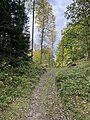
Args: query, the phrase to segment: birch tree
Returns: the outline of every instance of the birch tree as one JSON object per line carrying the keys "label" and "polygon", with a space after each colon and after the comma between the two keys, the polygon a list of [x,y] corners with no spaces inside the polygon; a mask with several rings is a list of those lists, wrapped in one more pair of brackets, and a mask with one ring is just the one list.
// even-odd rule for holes
{"label": "birch tree", "polygon": [[42,54],[43,50],[42,52],[43,47],[43,43],[45,40],[46,42],[48,38],[48,34],[50,30],[48,26],[51,26],[49,25],[50,23],[50,19],[49,21],[52,11],[52,7],[49,3],[48,0],[38,0],[38,4],[36,8],[36,21],[39,33],[40,33],[40,37],[41,41],[40,44],[41,48],[40,57],[40,63],[42,63]]}

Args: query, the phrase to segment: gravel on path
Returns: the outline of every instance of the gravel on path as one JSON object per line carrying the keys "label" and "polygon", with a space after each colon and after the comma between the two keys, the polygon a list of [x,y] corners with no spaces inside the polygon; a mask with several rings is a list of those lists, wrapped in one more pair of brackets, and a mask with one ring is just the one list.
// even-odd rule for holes
{"label": "gravel on path", "polygon": [[39,84],[38,84],[33,92],[32,97],[30,108],[29,114],[27,120],[63,120],[63,118],[62,113],[60,108],[62,107],[58,98],[57,87],[56,89],[55,80],[56,72],[54,68],[53,70],[51,70],[46,73],[42,76],[40,81]]}

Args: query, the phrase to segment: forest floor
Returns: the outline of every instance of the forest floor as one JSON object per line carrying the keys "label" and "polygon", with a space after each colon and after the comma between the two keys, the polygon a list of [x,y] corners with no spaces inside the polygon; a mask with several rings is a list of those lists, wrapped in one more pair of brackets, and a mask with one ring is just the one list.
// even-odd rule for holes
{"label": "forest floor", "polygon": [[[61,68],[56,68],[48,69],[47,72],[40,72],[40,69],[37,70],[37,68],[31,69],[26,68],[27,71],[24,72],[27,73],[28,71],[28,74],[21,76],[27,84],[24,84],[24,90],[22,86],[20,87],[22,87],[21,91],[24,91],[24,97],[22,97],[13,102],[8,109],[2,112],[1,110],[2,115],[1,113],[0,115],[1,119],[0,120],[64,120],[68,119],[69,120],[73,120],[73,118],[76,120],[90,120],[90,114],[89,116],[90,110],[90,65],[90,61],[84,61],[86,60],[78,62],[76,66],[72,66]],[[32,82],[32,88],[34,89],[30,88]],[[32,73],[31,75],[31,70],[33,70]],[[23,94],[23,92],[19,93],[22,94]],[[26,85],[28,85],[27,87],[26,89]],[[24,70],[23,68],[22,72]],[[32,74],[33,78],[31,76]],[[74,94],[74,98],[73,96]]]}
{"label": "forest floor", "polygon": [[56,74],[57,73],[55,69],[53,69],[49,71],[42,76],[40,81],[38,85],[36,87],[32,95],[31,105],[28,117],[28,120],[62,120],[62,115],[60,107],[60,102],[58,98],[59,98],[58,95],[57,88],[55,84],[55,80]]}

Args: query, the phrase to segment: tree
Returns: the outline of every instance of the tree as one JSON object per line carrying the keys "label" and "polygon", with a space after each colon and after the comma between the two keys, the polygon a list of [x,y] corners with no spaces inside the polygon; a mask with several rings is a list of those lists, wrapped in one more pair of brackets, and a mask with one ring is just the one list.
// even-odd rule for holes
{"label": "tree", "polygon": [[65,65],[63,66],[74,63],[75,61],[85,57],[87,45],[83,43],[86,43],[82,40],[85,38],[82,38],[83,29],[82,26],[77,24],[78,25],[70,25],[62,31],[62,39],[59,44],[58,48],[57,57],[57,62],[58,66],[62,66]]}
{"label": "tree", "polygon": [[1,18],[0,23],[0,38],[1,40],[0,45],[1,49],[0,50],[0,54],[5,54],[5,56],[9,54],[9,56],[11,62],[13,57],[17,57],[25,55],[25,54],[28,50],[29,44],[29,35],[30,37],[27,25],[28,19],[28,18],[25,11],[25,0],[17,0],[19,1],[15,0],[11,1],[12,0],[2,0],[0,3],[0,20]]}
{"label": "tree", "polygon": [[51,16],[52,12],[52,7],[47,0],[38,0],[38,3],[36,13],[36,21],[40,35],[41,41],[41,53],[40,57],[41,55],[40,59],[40,63],[42,63],[42,54],[43,50],[42,52],[43,48],[43,43],[45,42],[46,43],[47,42],[49,38],[48,39],[48,35],[50,32],[50,27],[49,29],[50,24],[53,24],[51,23],[50,22],[52,15]]}
{"label": "tree", "polygon": [[54,57],[54,52],[53,54],[54,48],[54,44],[56,37],[56,30],[55,21],[55,17],[51,12],[49,19],[49,25],[47,26],[48,30],[47,37],[48,35],[49,40],[51,43],[51,61],[53,67]]}
{"label": "tree", "polygon": [[82,29],[83,34],[82,32],[82,37],[84,37],[85,44],[87,44],[87,58],[90,58],[90,6],[89,8],[90,4],[90,0],[82,0],[84,1],[80,0],[74,0],[72,4],[71,4],[67,7],[67,11],[66,11],[65,15],[67,19],[71,20],[72,24],[77,25],[78,24],[82,26],[83,30]]}
{"label": "tree", "polygon": [[31,55],[33,59],[33,49],[34,45],[33,47],[34,41],[34,27],[35,25],[34,24],[35,20],[34,22],[35,16],[35,1],[36,0],[32,1],[33,6],[32,4],[33,8],[32,9],[32,20],[33,18],[32,23],[32,46]]}

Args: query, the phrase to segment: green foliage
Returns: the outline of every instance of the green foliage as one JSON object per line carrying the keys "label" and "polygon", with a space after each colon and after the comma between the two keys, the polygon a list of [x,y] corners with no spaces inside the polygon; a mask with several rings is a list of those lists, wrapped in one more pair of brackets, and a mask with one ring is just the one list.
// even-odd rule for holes
{"label": "green foliage", "polygon": [[89,38],[87,39],[85,38],[90,36],[85,34],[86,33],[85,29],[86,31],[86,28],[83,28],[83,26],[79,24],[76,25],[70,25],[62,31],[62,36],[63,36],[61,41],[60,42],[58,46],[57,58],[57,62],[58,66],[64,66],[74,62],[77,60],[84,58],[88,58],[89,56],[88,57],[89,53],[88,55],[89,49],[87,48],[90,48],[89,43]]}
{"label": "green foliage", "polygon": [[[51,49],[45,46],[42,50],[42,66],[46,66],[50,67],[51,65],[51,61],[52,63],[51,58]],[[34,61],[35,63],[40,64],[40,50],[35,50],[34,53]]]}
{"label": "green foliage", "polygon": [[[39,35],[41,40],[40,41],[40,51],[41,49],[40,54],[40,62],[42,65],[43,61],[43,51],[45,48],[46,50],[48,45],[48,50],[50,47],[51,49],[52,54],[51,52],[51,54],[52,58],[48,58],[51,59],[52,59],[53,62],[53,43],[54,45],[56,35],[55,20],[55,16],[53,15],[52,8],[52,4],[51,6],[48,0],[38,0],[36,7],[36,14],[35,18],[36,16],[36,21],[38,29]],[[47,54],[46,55],[47,57]]]}
{"label": "green foliage", "polygon": [[69,19],[70,23],[69,24],[62,32],[62,39],[58,47],[57,60],[58,67],[59,66],[64,66],[70,63],[70,62],[74,62],[79,59],[84,58],[89,59],[90,57],[90,15],[89,13],[90,9],[89,5],[90,7],[90,1],[88,0],[74,0],[70,5],[69,4],[65,13],[66,18]]}
{"label": "green foliage", "polygon": [[28,18],[25,11],[25,0],[12,0],[14,1],[10,0],[1,0],[0,3],[0,60],[2,61],[4,57],[4,61],[8,56],[10,62],[12,60],[13,56],[16,58],[19,56],[20,57],[28,51],[29,43],[29,37],[30,37],[27,24],[28,22]]}
{"label": "green foliage", "polygon": [[80,25],[81,26],[81,30],[79,32],[79,39],[83,40],[85,45],[86,45],[86,49],[87,47],[86,51],[87,57],[90,58],[90,6],[89,8],[90,4],[90,0],[82,0],[84,1],[80,0],[74,0],[69,6],[68,4],[67,11],[65,13],[66,18],[70,20],[71,22],[71,24],[76,25]]}
{"label": "green foliage", "polygon": [[64,68],[60,69],[56,79],[56,84],[59,91],[60,101],[61,99],[62,108],[64,112],[65,117],[71,120],[89,120],[90,118],[89,109],[90,111],[90,91],[89,93],[90,89],[90,65],[89,61],[80,61],[80,62],[76,67]]}
{"label": "green foliage", "polygon": [[42,68],[38,66],[34,63],[27,61],[23,60],[18,63],[18,67],[13,68],[11,65],[9,65],[6,67],[2,69],[0,69],[0,116],[4,117],[3,116],[3,111],[4,113],[7,109],[7,108],[11,107],[12,104],[15,103],[16,100],[23,99],[25,100],[26,98],[29,99],[31,93],[36,84],[39,82],[40,76],[42,73],[43,75],[44,70],[42,70]]}

